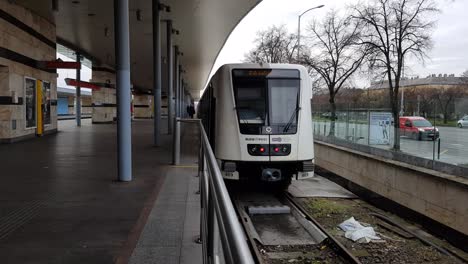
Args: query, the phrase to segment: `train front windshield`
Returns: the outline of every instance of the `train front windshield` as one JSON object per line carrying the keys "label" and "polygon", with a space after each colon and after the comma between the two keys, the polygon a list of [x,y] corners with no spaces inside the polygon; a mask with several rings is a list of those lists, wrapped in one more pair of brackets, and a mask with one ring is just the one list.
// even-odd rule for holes
{"label": "train front windshield", "polygon": [[297,124],[299,107],[298,105],[299,99],[300,79],[298,70],[280,70],[274,69],[270,70],[258,69],[254,70],[246,69],[233,70],[233,82],[237,113],[239,122],[240,130],[241,134],[295,134],[297,130]]}

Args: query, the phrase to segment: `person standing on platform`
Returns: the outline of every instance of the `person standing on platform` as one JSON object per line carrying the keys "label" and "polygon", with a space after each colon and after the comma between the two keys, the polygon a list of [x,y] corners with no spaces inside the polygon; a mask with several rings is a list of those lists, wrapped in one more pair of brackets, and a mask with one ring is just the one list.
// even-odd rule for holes
{"label": "person standing on platform", "polygon": [[190,117],[191,118],[193,119],[195,113],[195,109],[193,105],[188,105],[187,108],[187,112]]}

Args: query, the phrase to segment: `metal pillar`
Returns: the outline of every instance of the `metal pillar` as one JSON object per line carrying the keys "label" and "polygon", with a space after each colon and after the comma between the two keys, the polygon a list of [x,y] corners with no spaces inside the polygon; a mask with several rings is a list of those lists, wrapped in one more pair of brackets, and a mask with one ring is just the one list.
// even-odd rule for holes
{"label": "metal pillar", "polygon": [[179,57],[179,49],[177,45],[175,46],[174,47],[174,53],[175,59],[174,57],[175,63],[174,67],[175,69],[174,83],[175,97],[175,117],[179,117],[179,107],[178,103],[179,97],[179,90],[180,76]]}
{"label": "metal pillar", "polygon": [[[179,111],[181,119],[184,115],[184,113],[182,109],[183,101],[183,95],[184,97],[183,90],[184,81],[181,77],[179,88]],[[181,74],[182,76],[182,67],[180,67]]]}
{"label": "metal pillar", "polygon": [[183,94],[182,91],[183,84],[182,71],[182,67],[183,66],[179,65],[179,78],[178,91],[179,95],[178,100],[178,107],[179,117],[183,117],[182,106],[181,107],[182,103]]}
{"label": "metal pillar", "polygon": [[173,64],[172,41],[172,22],[171,20],[167,20],[167,39],[166,37],[167,43],[167,70],[168,74],[167,79],[168,86],[167,89],[168,111],[168,134],[172,134],[174,120],[173,119]]}
{"label": "metal pillar", "polygon": [[185,90],[186,84],[184,84],[183,89],[183,95],[182,100],[183,98],[182,110],[184,114],[184,117],[187,118],[187,110],[186,112],[187,107],[186,96],[186,88]]}
{"label": "metal pillar", "polygon": [[152,3],[153,43],[153,84],[154,94],[153,92],[154,100],[154,123],[153,142],[155,146],[160,146],[160,136],[161,114],[161,52],[160,29],[160,12],[159,8],[160,4],[159,0],[153,0]]}
{"label": "metal pillar", "polygon": [[178,117],[176,117],[175,120],[175,127],[173,135],[173,165],[179,165],[180,161],[180,122]]}
{"label": "metal pillar", "polygon": [[131,101],[130,78],[130,55],[129,32],[129,11],[128,0],[114,0],[115,49],[116,67],[117,102],[118,120],[118,181],[132,181],[132,153],[131,130],[131,114],[130,107]]}
{"label": "metal pillar", "polygon": [[179,87],[179,105],[178,103],[179,107],[179,115],[182,119],[183,117],[182,105],[183,103],[183,95],[182,90],[183,84],[182,73],[182,69],[180,74],[181,76]]}
{"label": "metal pillar", "polygon": [[[81,89],[80,85],[81,77],[81,67],[77,69],[76,70],[76,79],[77,83],[76,90],[76,101],[75,105],[76,121],[77,126],[80,127],[81,125]],[[76,56],[76,61],[80,63],[81,61],[81,56],[77,51]]]}

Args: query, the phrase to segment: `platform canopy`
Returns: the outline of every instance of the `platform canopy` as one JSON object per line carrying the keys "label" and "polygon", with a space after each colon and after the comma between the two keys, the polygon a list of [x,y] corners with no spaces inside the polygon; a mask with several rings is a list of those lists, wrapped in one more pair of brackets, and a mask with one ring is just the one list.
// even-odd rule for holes
{"label": "platform canopy", "polygon": [[[247,13],[255,7],[261,0],[168,0],[160,2],[170,6],[171,13],[161,12],[162,19],[171,19],[175,29],[179,30],[180,34],[175,36],[174,44],[179,45],[182,53],[181,62],[186,72],[184,77],[188,84],[189,91],[195,99],[199,97],[199,93],[204,87],[217,56],[231,32]],[[115,63],[114,46],[113,0],[56,0],[16,0],[15,2],[41,15],[56,24],[57,32],[57,42],[79,51],[92,60],[95,67],[113,67]],[[145,90],[152,90],[152,0],[129,0],[130,19],[131,55],[131,76],[134,87]],[[165,32],[166,24],[161,22],[162,53],[165,58]],[[52,7],[54,2],[58,2],[58,8],[55,12]],[[163,68],[165,62],[163,58]]]}

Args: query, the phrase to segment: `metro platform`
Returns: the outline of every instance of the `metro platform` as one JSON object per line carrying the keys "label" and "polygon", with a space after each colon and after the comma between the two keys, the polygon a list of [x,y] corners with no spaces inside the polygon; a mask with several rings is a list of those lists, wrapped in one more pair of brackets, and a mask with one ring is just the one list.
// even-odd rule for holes
{"label": "metro platform", "polygon": [[1,172],[0,197],[0,263],[202,263],[202,247],[194,242],[199,234],[200,203],[198,194],[197,161],[198,148],[196,130],[183,129],[181,144],[181,166],[171,166],[171,135],[163,135],[161,147],[152,147],[152,120],[136,120],[132,122],[133,158],[133,182],[117,182],[117,167],[116,124],[91,125],[91,120],[82,120],[82,127],[77,128],[73,120],[59,121],[59,133],[41,138],[8,145],[0,145]]}

